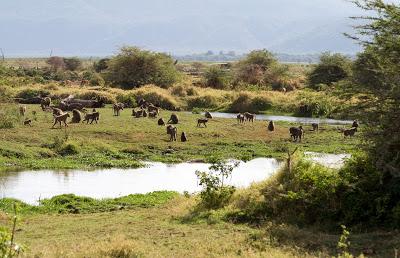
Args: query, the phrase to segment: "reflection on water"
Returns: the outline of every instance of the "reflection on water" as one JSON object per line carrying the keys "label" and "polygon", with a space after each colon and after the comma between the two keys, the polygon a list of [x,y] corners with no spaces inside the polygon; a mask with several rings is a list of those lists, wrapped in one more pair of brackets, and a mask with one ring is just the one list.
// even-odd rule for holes
{"label": "reflection on water", "polygon": [[315,162],[325,166],[331,168],[337,169],[342,167],[343,166],[346,159],[350,158],[352,156],[349,154],[330,154],[311,152],[305,152],[306,157]]}
{"label": "reflection on water", "polygon": [[[208,170],[209,164],[201,163],[192,163],[166,164],[155,162],[149,162],[145,168],[131,169],[115,169],[97,170],[92,172],[76,170],[66,171],[35,171],[9,172],[0,174],[0,197],[10,197],[18,199],[31,204],[36,204],[39,199],[50,198],[57,195],[69,193],[96,198],[111,198],[136,193],[145,193],[162,190],[169,190],[181,192],[195,192],[200,190],[195,173],[196,170]],[[278,170],[280,164],[276,159],[258,158],[245,163],[241,162],[239,166],[233,170],[232,177],[228,179],[228,183],[240,187],[244,187],[248,186],[253,182],[261,181],[274,173]]]}
{"label": "reflection on water", "polygon": [[[256,115],[257,120],[277,121],[281,121],[297,123],[306,124],[316,123],[327,124],[334,124],[341,125],[352,124],[353,121],[347,120],[326,119],[322,118],[314,118],[300,117],[286,116],[264,115],[260,114]],[[237,114],[229,113],[215,112],[211,112],[212,116],[216,118],[234,118],[236,119]]]}

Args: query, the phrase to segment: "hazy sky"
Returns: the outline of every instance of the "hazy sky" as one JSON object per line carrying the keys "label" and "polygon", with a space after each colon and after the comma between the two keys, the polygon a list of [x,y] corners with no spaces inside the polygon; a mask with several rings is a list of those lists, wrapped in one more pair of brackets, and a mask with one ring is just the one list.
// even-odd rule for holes
{"label": "hazy sky", "polygon": [[346,52],[355,52],[357,48],[354,43],[343,37],[342,33],[350,30],[351,22],[349,16],[360,14],[360,10],[345,0],[279,0],[274,1],[262,0],[150,0],[143,1],[129,0],[66,0],[62,1],[52,0],[2,0],[0,11],[0,47],[11,55],[46,55],[51,49],[61,54],[76,55],[103,55],[112,53],[121,45],[137,45],[151,49],[177,53],[185,53],[212,50],[233,50],[241,52],[256,48],[268,48],[275,51],[293,53],[308,53],[326,50]]}

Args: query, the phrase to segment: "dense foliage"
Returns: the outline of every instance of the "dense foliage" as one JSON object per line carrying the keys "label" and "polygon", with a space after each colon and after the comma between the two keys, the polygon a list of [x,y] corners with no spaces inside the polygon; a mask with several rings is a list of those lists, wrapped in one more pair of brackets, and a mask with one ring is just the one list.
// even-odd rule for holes
{"label": "dense foliage", "polygon": [[163,53],[159,53],[140,49],[135,47],[122,47],[120,53],[110,59],[107,63],[108,68],[105,73],[107,81],[111,84],[120,86],[126,89],[130,89],[148,84],[154,84],[163,87],[169,87],[178,80],[178,73],[174,64],[174,60],[170,56]]}

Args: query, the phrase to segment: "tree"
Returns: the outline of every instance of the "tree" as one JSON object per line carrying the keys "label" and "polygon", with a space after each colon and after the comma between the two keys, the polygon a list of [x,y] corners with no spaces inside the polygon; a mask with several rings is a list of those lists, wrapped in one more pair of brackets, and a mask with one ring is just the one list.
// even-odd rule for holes
{"label": "tree", "polygon": [[321,55],[319,64],[309,73],[308,78],[309,84],[312,88],[316,88],[318,84],[322,84],[331,85],[334,83],[347,78],[351,75],[351,67],[352,63],[351,59],[341,54],[335,53],[337,54],[333,54],[326,52]]}
{"label": "tree", "polygon": [[111,59],[107,58],[102,58],[104,59],[100,59],[97,63],[96,61],[93,65],[96,72],[99,73],[107,69],[108,67],[108,61]]}
{"label": "tree", "polygon": [[47,63],[52,67],[50,68],[54,71],[62,70],[65,69],[66,64],[65,66],[64,58],[56,56],[55,56],[48,58]]}
{"label": "tree", "polygon": [[256,50],[249,53],[244,59],[240,60],[236,66],[235,73],[236,80],[244,82],[251,84],[264,84],[264,77],[267,71],[273,66],[277,65],[277,60],[272,53],[264,49],[265,50]]}
{"label": "tree", "polygon": [[206,86],[218,89],[224,89],[228,88],[230,81],[230,77],[229,72],[214,65],[215,66],[212,66],[204,73],[203,78],[205,82]]}
{"label": "tree", "polygon": [[162,87],[168,87],[177,81],[179,75],[174,64],[174,60],[169,55],[140,49],[136,47],[122,47],[119,54],[113,57],[107,62],[108,66],[107,70],[105,72],[105,79],[111,84],[117,85],[127,89],[138,87],[148,84],[155,84]]}
{"label": "tree", "polygon": [[82,65],[82,63],[80,59],[76,57],[71,57],[73,58],[64,58],[63,60],[65,64],[65,68],[70,71],[75,71],[79,69]]}

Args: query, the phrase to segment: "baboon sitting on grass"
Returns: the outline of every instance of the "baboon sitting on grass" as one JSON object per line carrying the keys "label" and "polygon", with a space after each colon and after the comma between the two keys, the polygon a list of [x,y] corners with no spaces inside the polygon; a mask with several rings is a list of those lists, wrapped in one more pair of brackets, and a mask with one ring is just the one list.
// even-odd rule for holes
{"label": "baboon sitting on grass", "polygon": [[82,115],[80,111],[76,109],[75,109],[73,110],[72,111],[72,116],[71,123],[80,123],[82,120]]}
{"label": "baboon sitting on grass", "polygon": [[175,114],[171,114],[170,119],[169,118],[168,123],[174,124],[178,124],[179,120],[178,116]]}
{"label": "baboon sitting on grass", "polygon": [[170,136],[170,141],[176,141],[177,133],[177,129],[176,127],[172,125],[168,125],[167,128],[167,134],[171,135]]}
{"label": "baboon sitting on grass", "polygon": [[31,122],[32,124],[32,120],[30,119],[26,119],[24,122],[24,126],[28,126],[26,125],[32,126]]}
{"label": "baboon sitting on grass", "polygon": [[270,121],[268,125],[268,130],[271,131],[271,132],[275,130],[275,126],[273,121]]}
{"label": "baboon sitting on grass", "polygon": [[163,126],[165,125],[165,122],[163,118],[160,118],[158,121],[158,125]]}
{"label": "baboon sitting on grass", "polygon": [[187,137],[185,132],[182,132],[181,135],[181,142],[186,142],[187,141]]}

